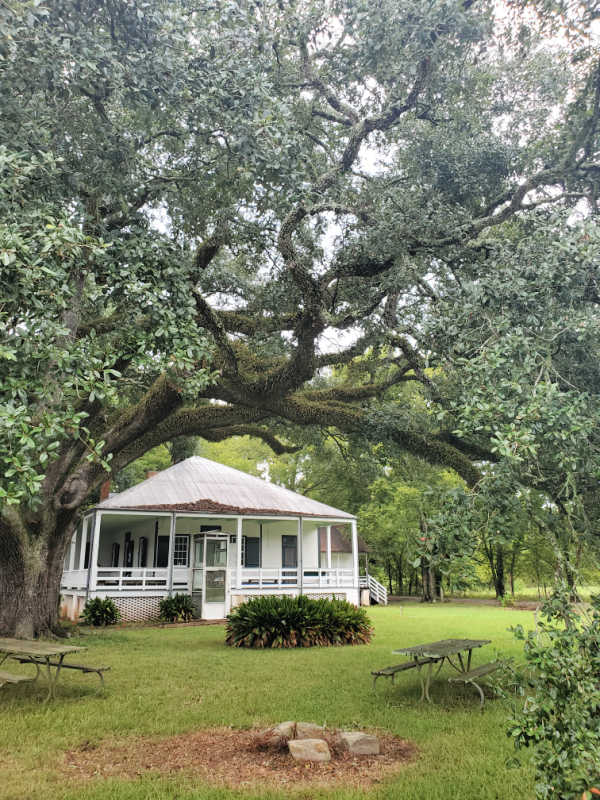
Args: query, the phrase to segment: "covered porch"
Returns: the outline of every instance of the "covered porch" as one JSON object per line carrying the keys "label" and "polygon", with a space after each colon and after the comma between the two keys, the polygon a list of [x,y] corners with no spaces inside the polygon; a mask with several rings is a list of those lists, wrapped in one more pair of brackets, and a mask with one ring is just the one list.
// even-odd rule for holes
{"label": "covered porch", "polygon": [[[73,619],[77,618],[87,598],[112,596],[125,620],[157,617],[159,599],[175,593],[192,594],[201,618],[222,618],[237,604],[252,595],[305,593],[340,597],[356,604],[360,603],[359,546],[355,521],[291,517],[267,517],[146,511],[97,510],[86,517],[72,539],[66,558],[62,581],[63,613]],[[334,547],[341,526],[347,527],[348,553],[339,553]]]}

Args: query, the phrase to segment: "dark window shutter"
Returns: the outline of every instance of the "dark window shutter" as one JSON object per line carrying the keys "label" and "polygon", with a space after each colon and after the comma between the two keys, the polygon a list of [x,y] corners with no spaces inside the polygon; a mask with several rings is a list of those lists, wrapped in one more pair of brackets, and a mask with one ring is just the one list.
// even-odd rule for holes
{"label": "dark window shutter", "polygon": [[138,566],[143,568],[147,566],[147,561],[148,541],[147,537],[139,537],[138,562]]}
{"label": "dark window shutter", "polygon": [[297,568],[297,536],[282,535],[282,567],[287,568]]}
{"label": "dark window shutter", "polygon": [[169,541],[169,536],[157,536],[157,548],[155,556],[155,567],[168,567]]}
{"label": "dark window shutter", "polygon": [[130,569],[133,565],[134,543],[130,532],[126,532],[125,535],[124,558],[124,566]]}
{"label": "dark window shutter", "polygon": [[260,537],[244,537],[244,565],[247,567],[256,568],[260,567]]}

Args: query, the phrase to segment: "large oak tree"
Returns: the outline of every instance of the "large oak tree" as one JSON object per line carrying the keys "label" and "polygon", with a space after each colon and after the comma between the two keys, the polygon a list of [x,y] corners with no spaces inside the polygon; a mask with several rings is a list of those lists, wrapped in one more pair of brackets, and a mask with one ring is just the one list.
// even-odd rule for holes
{"label": "large oak tree", "polygon": [[[456,436],[452,429],[423,430],[401,406],[388,415],[371,409],[368,401],[404,381],[421,380],[439,403],[423,367],[435,341],[422,340],[421,320],[444,283],[431,277],[443,267],[459,283],[462,271],[494,269],[485,259],[487,234],[541,203],[573,204],[585,195],[595,201],[599,83],[589,43],[585,8],[561,16],[561,4],[524,4],[528,11],[515,29],[508,16],[495,20],[488,0],[189,0],[50,0],[45,4],[11,2],[0,10],[0,472],[0,633],[26,635],[46,632],[54,625],[64,552],[81,513],[101,482],[155,445],[191,433],[216,441],[235,434],[257,434],[277,449],[287,447],[285,424],[329,426],[386,439],[430,462],[450,466],[472,484],[479,474],[472,461],[487,454],[475,435]],[[324,388],[314,381],[320,370],[343,364],[353,380]],[[352,370],[354,359],[368,350],[372,364]]]}

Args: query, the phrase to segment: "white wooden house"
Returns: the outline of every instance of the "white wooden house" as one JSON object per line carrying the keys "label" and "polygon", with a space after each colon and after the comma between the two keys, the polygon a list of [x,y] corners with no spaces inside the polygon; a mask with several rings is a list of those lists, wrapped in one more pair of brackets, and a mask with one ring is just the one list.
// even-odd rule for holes
{"label": "white wooden house", "polygon": [[176,593],[191,594],[199,618],[222,620],[234,606],[253,595],[282,594],[343,598],[355,604],[369,601],[369,594],[379,603],[388,602],[384,588],[366,574],[360,575],[359,554],[366,550],[358,538],[355,516],[226,466],[195,456],[156,474],[136,486],[104,500],[86,514],[67,551],[61,587],[63,615],[76,620],[87,598],[112,597],[125,620],[156,619],[161,598]]}

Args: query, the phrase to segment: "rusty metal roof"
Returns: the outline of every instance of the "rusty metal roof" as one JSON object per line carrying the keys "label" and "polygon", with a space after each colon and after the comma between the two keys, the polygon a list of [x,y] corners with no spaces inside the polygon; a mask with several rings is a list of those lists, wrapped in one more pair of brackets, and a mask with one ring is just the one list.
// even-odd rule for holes
{"label": "rusty metal roof", "polygon": [[100,510],[158,510],[274,516],[303,516],[327,519],[348,520],[355,519],[353,515],[238,470],[198,456],[193,456],[148,478],[139,484],[120,493],[112,495],[97,506]]}

